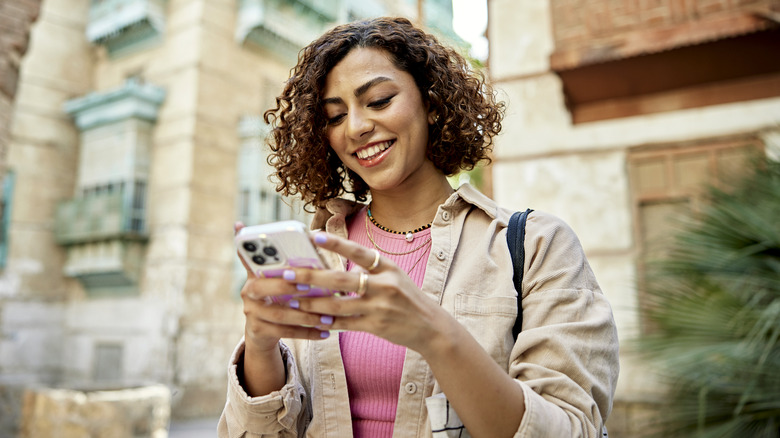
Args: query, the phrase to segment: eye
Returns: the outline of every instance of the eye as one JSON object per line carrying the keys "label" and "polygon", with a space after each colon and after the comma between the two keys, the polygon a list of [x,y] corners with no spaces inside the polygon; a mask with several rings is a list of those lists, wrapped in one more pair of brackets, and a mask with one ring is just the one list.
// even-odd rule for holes
{"label": "eye", "polygon": [[338,115],[327,119],[327,124],[330,125],[336,125],[342,121],[345,115],[346,114],[340,114]]}
{"label": "eye", "polygon": [[370,102],[368,105],[371,108],[382,108],[388,105],[395,96],[396,95],[391,95],[391,96],[381,99]]}

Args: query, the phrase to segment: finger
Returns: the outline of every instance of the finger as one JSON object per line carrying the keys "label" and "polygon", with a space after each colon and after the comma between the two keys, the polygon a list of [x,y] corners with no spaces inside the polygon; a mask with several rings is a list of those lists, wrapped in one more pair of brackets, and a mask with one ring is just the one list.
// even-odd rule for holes
{"label": "finger", "polygon": [[328,233],[320,232],[315,234],[314,239],[315,244],[323,248],[337,253],[352,261],[367,270],[373,271],[380,271],[389,266],[394,265],[391,261],[379,255],[379,252],[374,249],[370,249],[349,240]]}
{"label": "finger", "polygon": [[324,297],[310,298],[299,300],[299,309],[304,312],[321,315],[329,315],[335,317],[332,326],[334,327],[339,324],[343,324],[342,320],[347,319],[353,319],[363,316],[364,312],[368,310],[366,307],[366,301],[354,296],[349,296],[345,297]]}
{"label": "finger", "polygon": [[316,328],[319,330],[328,330],[335,320],[334,316],[318,314],[297,310],[298,304],[296,300],[291,300],[295,307],[280,306],[276,305],[268,306],[258,302],[253,301],[245,304],[244,310],[247,320],[251,320],[259,324],[264,323],[281,326],[290,326],[310,328]]}
{"label": "finger", "polygon": [[288,338],[303,339],[318,340],[327,339],[330,335],[330,328],[319,328],[290,325],[275,324],[259,320],[254,322],[247,327],[248,332],[256,334],[263,337]]}
{"label": "finger", "polygon": [[[310,285],[313,289],[326,290],[337,292],[353,292],[362,296],[368,292],[369,284],[368,275],[363,271],[350,271],[350,272],[326,270],[299,268],[284,270],[284,279],[296,283]],[[325,295],[331,295],[334,293],[324,294]],[[363,279],[361,285],[361,276]]]}
{"label": "finger", "polygon": [[312,290],[311,286],[292,283],[278,276],[274,278],[253,278],[247,281],[244,285],[241,292],[242,297],[267,304],[275,303],[280,304],[284,303],[293,298],[304,296],[313,292],[317,293],[317,289]]}
{"label": "finger", "polygon": [[374,258],[371,264],[365,269],[369,272],[376,270],[381,262],[382,259],[378,250],[373,248]]}
{"label": "finger", "polygon": [[372,327],[368,318],[364,317],[361,315],[355,315],[353,316],[339,317],[335,319],[334,323],[330,328],[330,330],[341,331],[356,331],[371,332]]}
{"label": "finger", "polygon": [[[355,297],[324,297],[304,300],[301,300],[301,309],[314,313],[326,313],[330,315],[334,315],[333,323],[329,326],[330,330],[362,331],[376,334],[381,332],[377,331],[376,318],[369,315],[369,312],[376,310],[369,301]],[[380,317],[379,321],[387,321]]]}

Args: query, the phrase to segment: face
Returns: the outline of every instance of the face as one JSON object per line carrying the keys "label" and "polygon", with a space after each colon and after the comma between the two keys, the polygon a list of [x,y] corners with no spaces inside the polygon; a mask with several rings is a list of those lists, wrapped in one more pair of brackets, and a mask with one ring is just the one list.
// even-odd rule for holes
{"label": "face", "polygon": [[323,104],[328,122],[327,137],[331,147],[345,165],[360,176],[374,192],[378,190],[392,190],[405,187],[412,188],[429,176],[440,173],[426,156],[428,141],[428,126],[433,120],[411,75],[395,66],[386,51],[370,48],[355,48],[329,72],[326,79]]}

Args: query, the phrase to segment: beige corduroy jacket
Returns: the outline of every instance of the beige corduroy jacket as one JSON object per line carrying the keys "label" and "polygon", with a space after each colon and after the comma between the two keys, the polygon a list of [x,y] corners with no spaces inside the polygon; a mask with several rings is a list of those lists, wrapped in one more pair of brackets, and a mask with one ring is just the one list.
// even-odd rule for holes
{"label": "beige corduroy jacket", "polygon": [[[575,234],[563,221],[546,213],[534,212],[528,218],[524,245],[526,253],[522,289],[523,329],[515,343],[511,332],[517,311],[517,293],[512,283],[513,267],[506,241],[506,227],[512,211],[498,208],[496,204],[470,186],[464,184],[438,209],[431,231],[433,244],[422,288],[423,293],[435,300],[465,326],[494,360],[510,374],[524,391],[526,409],[515,437],[599,437],[611,408],[618,375],[618,339],[611,308],[601,291]],[[237,347],[229,363],[227,401],[218,427],[219,437],[352,437],[352,429],[347,387],[337,336],[320,341],[284,340],[279,344],[288,368],[288,380],[283,389],[262,397],[248,397],[237,378],[237,362],[243,359],[243,340]],[[427,364],[416,351],[406,350],[393,437],[468,437]],[[346,218],[361,207],[345,200],[333,200],[315,216],[312,226],[346,237]],[[331,266],[344,266],[344,261],[331,254]]]}

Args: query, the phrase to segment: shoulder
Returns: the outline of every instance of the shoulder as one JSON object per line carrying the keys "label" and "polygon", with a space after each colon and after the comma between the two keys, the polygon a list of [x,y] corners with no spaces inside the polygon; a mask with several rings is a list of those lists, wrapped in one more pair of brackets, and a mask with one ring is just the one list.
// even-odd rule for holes
{"label": "shoulder", "polygon": [[[564,239],[577,239],[576,234],[566,221],[556,215],[543,211],[533,209],[528,215],[526,221],[526,240],[532,239],[543,238],[549,239],[553,238]],[[525,210],[512,210],[504,208],[499,208],[496,220],[507,226],[512,215],[519,211],[521,212]]]}
{"label": "shoulder", "polygon": [[[526,270],[540,269],[545,270],[569,269],[573,266],[582,267],[587,264],[586,257],[578,237],[568,223],[558,216],[542,211],[534,210],[528,215],[525,228],[525,235],[523,245],[526,261]],[[515,212],[509,211],[507,215],[511,216]]]}
{"label": "shoulder", "polygon": [[538,211],[534,210],[529,215],[527,220],[526,235],[551,238],[555,237],[560,238],[577,239],[576,234],[569,224],[559,217],[543,211]]}

